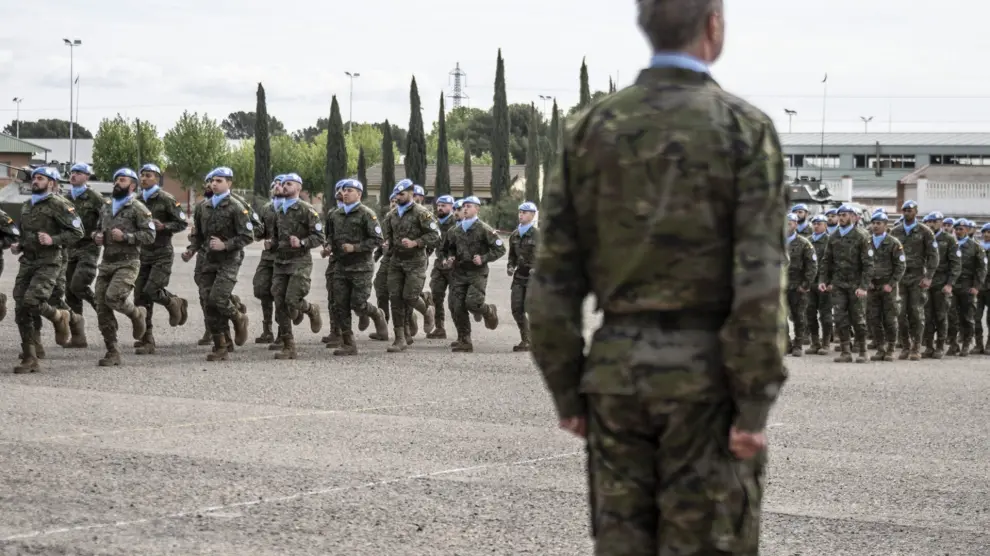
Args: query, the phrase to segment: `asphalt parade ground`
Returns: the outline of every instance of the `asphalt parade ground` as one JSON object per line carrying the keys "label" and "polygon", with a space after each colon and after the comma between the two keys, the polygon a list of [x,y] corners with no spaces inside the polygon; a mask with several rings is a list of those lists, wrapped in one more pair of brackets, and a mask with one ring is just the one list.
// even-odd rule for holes
{"label": "asphalt parade ground", "polygon": [[[86,312],[90,348],[74,351],[55,346],[51,326],[45,323],[46,357],[41,374],[13,375],[19,344],[12,308],[0,329],[0,554],[131,554],[565,555],[590,554],[583,443],[557,430],[550,399],[529,355],[511,352],[519,337],[509,311],[509,286],[504,259],[492,265],[488,296],[499,306],[500,326],[494,333],[475,322],[474,354],[450,354],[448,341],[418,339],[404,354],[386,354],[386,344],[360,336],[358,357],[334,357],[320,342],[304,322],[297,334],[299,360],[275,361],[265,346],[252,343],[260,331],[260,307],[250,291],[259,251],[251,246],[235,291],[250,307],[252,338],[221,364],[204,361],[209,348],[195,345],[203,330],[190,264],[177,259],[170,290],[190,300],[190,319],[184,328],[169,328],[165,310],[156,310],[157,355],[134,356],[129,322],[120,317],[124,365],[101,369],[95,364],[104,351],[91,309]],[[831,356],[790,359],[791,377],[771,418],[769,484],[764,508],[763,555],[990,555],[990,355],[908,363],[833,364]],[[320,303],[326,321],[325,262],[317,258],[310,300]],[[18,263],[8,252],[0,289],[10,295]]]}

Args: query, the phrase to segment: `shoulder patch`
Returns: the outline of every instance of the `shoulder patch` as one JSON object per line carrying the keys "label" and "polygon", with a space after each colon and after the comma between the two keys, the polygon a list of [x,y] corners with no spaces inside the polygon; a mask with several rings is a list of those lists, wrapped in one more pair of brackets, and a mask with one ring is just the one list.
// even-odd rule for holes
{"label": "shoulder patch", "polygon": [[901,254],[900,254],[898,258],[900,262],[904,262],[906,261],[906,257],[903,253]]}
{"label": "shoulder patch", "polygon": [[956,255],[957,257],[961,257],[962,253],[961,254],[961,250],[957,249],[956,251]]}
{"label": "shoulder patch", "polygon": [[867,253],[869,257],[871,257],[875,254],[874,253],[873,249],[868,249]]}
{"label": "shoulder patch", "polygon": [[502,246],[503,244],[502,240],[500,239],[499,239],[495,241],[495,245],[498,246]]}

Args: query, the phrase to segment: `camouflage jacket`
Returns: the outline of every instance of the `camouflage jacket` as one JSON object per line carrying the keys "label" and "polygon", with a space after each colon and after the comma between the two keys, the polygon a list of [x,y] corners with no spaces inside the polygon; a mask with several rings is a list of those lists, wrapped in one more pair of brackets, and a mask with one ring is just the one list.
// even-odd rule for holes
{"label": "camouflage jacket", "polygon": [[[64,256],[66,246],[74,244],[85,234],[82,223],[71,203],[59,195],[51,194],[34,205],[30,199],[22,205],[19,228],[20,236],[18,243],[22,251],[21,262],[37,260],[41,261],[61,263]],[[52,245],[43,246],[38,239],[38,233],[47,233],[52,239]]]}
{"label": "camouflage jacket", "polygon": [[806,220],[803,224],[799,224],[797,230],[797,234],[808,239],[810,239],[813,234],[813,227],[810,220]]}
{"label": "camouflage jacket", "polygon": [[73,197],[71,193],[66,197],[74,207],[78,216],[82,222],[84,233],[84,237],[71,246],[71,250],[98,249],[93,243],[92,232],[98,229],[101,215],[105,205],[112,204],[110,199],[87,187],[78,197]]}
{"label": "camouflage jacket", "polygon": [[986,279],[987,275],[987,256],[982,246],[971,238],[965,238],[957,243],[957,251],[960,256],[960,274],[953,284],[954,291],[959,292],[973,288],[979,289]]}
{"label": "camouflage jacket", "polygon": [[[339,208],[329,213],[327,219],[327,236],[326,240],[335,256],[337,270],[369,272],[374,270],[374,251],[383,244],[382,228],[377,216],[373,210],[359,202],[348,212],[346,208]],[[343,247],[344,243],[354,246],[354,251],[347,253]]]}
{"label": "camouflage jacket", "polygon": [[[981,287],[982,290],[986,290],[990,289],[990,264],[988,264],[988,271],[985,279]],[[985,256],[990,257],[990,247],[984,247],[984,252]]]}
{"label": "camouflage jacket", "polygon": [[142,248],[142,257],[159,255],[172,252],[172,238],[174,234],[179,233],[188,228],[187,217],[179,202],[169,192],[159,189],[146,198],[142,194],[140,198],[152,214],[152,219],[162,223],[164,229],[156,230],[155,242]]}
{"label": "camouflage jacket", "polygon": [[[478,219],[465,231],[460,224],[450,229],[444,243],[438,251],[439,255],[445,259],[454,258],[452,269],[458,272],[467,273],[488,273],[488,263],[499,259],[506,254],[506,247],[496,231],[486,223]],[[482,264],[477,266],[472,259],[476,256],[480,256]]]}
{"label": "camouflage jacket", "polygon": [[277,213],[273,201],[270,201],[262,206],[258,214],[259,223],[255,224],[254,235],[254,239],[258,241],[271,240],[272,244],[271,249],[263,249],[261,256],[261,261],[274,261],[276,245],[274,235],[277,217]]}
{"label": "camouflage jacket", "polygon": [[[678,68],[650,68],[641,72],[635,84],[605,98],[574,116],[567,124],[541,213],[541,238],[527,300],[534,356],[562,418],[583,414],[582,393],[631,394],[647,389],[666,399],[696,401],[732,397],[737,411],[734,424],[744,430],[760,430],[787,375],[783,362],[787,324],[784,291],[786,189],[783,183],[783,160],[778,136],[770,118],[753,106],[721,89],[709,74]],[[609,347],[593,348],[585,360],[582,302],[591,293],[606,315],[658,312],[707,313],[722,322],[719,373],[660,373],[640,379],[639,386],[617,364]]]}
{"label": "camouflage jacket", "polygon": [[[244,248],[253,241],[254,224],[251,218],[252,211],[231,195],[220,200],[214,207],[213,198],[207,199],[198,206],[199,212],[193,223],[194,231],[191,235],[190,250],[205,252],[208,263],[221,263],[240,258]],[[210,250],[209,243],[214,236],[224,242],[224,249],[220,251]]]}
{"label": "camouflage jacket", "polygon": [[[303,200],[298,200],[286,208],[284,204],[282,209],[277,211],[273,236],[273,247],[276,264],[312,264],[312,256],[309,251],[324,244],[324,235],[323,226],[319,214],[313,206]],[[291,239],[294,235],[300,242],[300,247],[292,247]]]}
{"label": "camouflage jacket", "polygon": [[802,289],[807,291],[817,284],[815,280],[818,274],[818,257],[814,247],[806,237],[797,232],[787,240],[788,246],[788,268],[787,273],[788,289]]}
{"label": "camouflage jacket", "polygon": [[813,246],[814,247],[818,264],[817,267],[817,274],[814,283],[819,284],[825,282],[821,276],[822,262],[824,259],[827,251],[830,234],[824,231],[820,236],[813,234],[809,239]]}
{"label": "camouflage jacket", "polygon": [[938,262],[937,267],[933,275],[932,284],[940,287],[949,284],[954,284],[958,278],[961,272],[961,253],[958,249],[958,245],[956,237],[951,233],[947,233],[940,231],[934,234],[934,240],[933,245],[938,247]]}
{"label": "camouflage jacket", "polygon": [[904,223],[900,223],[890,231],[890,235],[897,239],[901,243],[906,259],[906,269],[904,275],[904,279],[910,282],[919,282],[922,278],[932,279],[939,264],[939,250],[936,245],[934,232],[927,226],[917,221],[909,233],[906,231]]}
{"label": "camouflage jacket", "polygon": [[[111,263],[132,260],[139,260],[142,247],[153,243],[156,236],[156,230],[151,213],[146,206],[132,194],[121,206],[115,215],[112,202],[103,206],[97,232],[103,234],[103,262]],[[122,241],[113,241],[112,234],[113,229],[118,229],[125,233]]]}
{"label": "camouflage jacket", "polygon": [[440,268],[443,272],[450,269],[444,269],[440,267],[442,260],[439,253],[439,249],[444,243],[449,232],[452,227],[456,226],[458,220],[451,214],[442,219],[435,216],[439,231],[440,231],[440,239],[438,243],[437,256],[435,262],[435,267]]}
{"label": "camouflage jacket", "polygon": [[868,234],[865,229],[853,226],[851,230],[843,236],[841,228],[832,234],[829,240],[829,245],[818,276],[828,285],[836,287],[868,290],[872,279],[874,251]]}
{"label": "camouflage jacket", "polygon": [[871,280],[871,289],[877,290],[886,285],[896,287],[905,273],[907,258],[903,247],[897,238],[887,232],[878,245],[875,239],[877,235],[870,238],[870,246],[873,250],[873,272]]}
{"label": "camouflage jacket", "polygon": [[20,239],[20,231],[12,218],[5,212],[0,209],[0,251],[7,249]]}
{"label": "camouflage jacket", "polygon": [[[400,215],[398,207],[387,214],[383,227],[384,239],[387,244],[387,248],[392,258],[404,260],[426,259],[426,248],[431,247],[436,248],[439,243],[440,237],[439,227],[428,209],[414,202],[410,202],[409,207]],[[415,246],[407,248],[402,245],[403,238],[416,242]]]}
{"label": "camouflage jacket", "polygon": [[514,278],[523,279],[528,278],[532,270],[535,260],[536,252],[536,248],[539,242],[540,233],[538,228],[535,225],[529,229],[525,235],[520,235],[518,227],[510,234],[509,240],[508,261],[508,268],[512,270]]}

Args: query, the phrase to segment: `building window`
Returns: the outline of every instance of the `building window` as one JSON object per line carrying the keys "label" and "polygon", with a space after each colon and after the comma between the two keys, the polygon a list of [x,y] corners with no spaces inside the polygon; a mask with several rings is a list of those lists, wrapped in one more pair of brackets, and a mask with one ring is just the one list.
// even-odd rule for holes
{"label": "building window", "polygon": [[874,169],[880,168],[884,169],[891,168],[906,168],[908,169],[915,168],[915,155],[896,155],[867,156],[866,161],[867,167]]}
{"label": "building window", "polygon": [[786,161],[788,168],[840,168],[840,155],[786,155]]}
{"label": "building window", "polygon": [[868,167],[867,164],[867,155],[854,155],[854,168],[860,169],[864,169]]}
{"label": "building window", "polygon": [[931,155],[931,164],[942,165],[967,165],[990,166],[990,155]]}

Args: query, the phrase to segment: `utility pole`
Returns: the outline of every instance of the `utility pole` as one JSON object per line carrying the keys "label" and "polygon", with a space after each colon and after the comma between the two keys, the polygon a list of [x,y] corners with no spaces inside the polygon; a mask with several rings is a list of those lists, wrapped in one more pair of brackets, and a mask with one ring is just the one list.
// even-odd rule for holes
{"label": "utility pole", "polygon": [[16,118],[15,122],[16,128],[16,136],[19,140],[20,136],[19,134],[20,122],[20,117],[19,115],[20,105],[23,100],[23,97],[16,97],[12,99],[16,106]]}
{"label": "utility pole", "polygon": [[74,48],[82,44],[80,39],[71,39],[63,38],[64,44],[70,48],[70,107],[69,114],[70,118],[69,123],[70,163],[74,163],[75,159],[75,154],[73,146],[74,124],[75,115],[74,114]]}
{"label": "utility pole", "polygon": [[796,111],[789,109],[785,108],[784,110],[785,112],[788,116],[788,122],[789,124],[788,129],[788,133],[792,133],[792,119],[797,113]]}
{"label": "utility pole", "polygon": [[864,123],[864,133],[868,133],[868,125],[871,120],[872,122],[873,116],[867,117],[865,117],[861,116],[860,118]]}
{"label": "utility pole", "polygon": [[353,123],[353,94],[354,78],[360,77],[360,73],[345,71],[345,73],[350,79],[349,109],[348,135],[350,134],[352,129]]}

